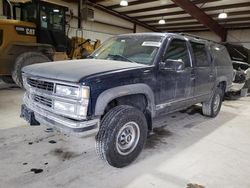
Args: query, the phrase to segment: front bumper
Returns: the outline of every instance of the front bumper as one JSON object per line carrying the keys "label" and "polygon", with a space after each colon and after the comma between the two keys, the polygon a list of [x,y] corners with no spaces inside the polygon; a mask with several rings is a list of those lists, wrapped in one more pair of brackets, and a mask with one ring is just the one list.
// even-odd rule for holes
{"label": "front bumper", "polygon": [[[30,125],[37,125],[38,123],[46,125],[50,127],[58,129],[63,132],[87,132],[85,131],[91,132],[89,131],[94,132],[98,131],[100,121],[98,118],[96,119],[81,121],[74,120],[66,118],[62,116],[57,115],[45,110],[40,108],[34,104],[31,103],[28,98],[26,94],[24,97],[24,103],[22,106],[21,113],[21,117],[28,121]],[[31,116],[29,117],[26,116]]]}

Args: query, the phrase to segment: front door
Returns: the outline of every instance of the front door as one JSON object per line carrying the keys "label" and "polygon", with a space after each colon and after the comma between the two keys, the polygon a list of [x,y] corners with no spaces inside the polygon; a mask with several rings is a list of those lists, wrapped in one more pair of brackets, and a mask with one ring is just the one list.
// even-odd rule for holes
{"label": "front door", "polygon": [[185,69],[179,71],[164,69],[159,71],[161,76],[161,81],[162,85],[160,90],[161,96],[161,105],[157,105],[157,109],[167,108],[167,112],[175,110],[179,108],[187,105],[187,100],[193,96],[193,84],[194,86],[193,77],[193,69],[190,60],[190,55],[186,41],[181,39],[177,39],[173,38],[170,42],[164,54],[162,61],[167,63],[168,60],[179,60],[183,61],[185,65]]}

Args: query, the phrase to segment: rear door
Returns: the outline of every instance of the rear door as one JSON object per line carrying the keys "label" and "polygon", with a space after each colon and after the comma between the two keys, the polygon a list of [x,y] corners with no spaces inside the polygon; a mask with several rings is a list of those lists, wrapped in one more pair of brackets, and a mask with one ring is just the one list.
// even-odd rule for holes
{"label": "rear door", "polygon": [[193,58],[195,63],[194,66],[195,79],[194,96],[200,97],[205,96],[211,92],[215,78],[214,66],[213,65],[211,62],[211,57],[207,48],[205,44],[196,42],[191,42],[191,45],[193,53]]}

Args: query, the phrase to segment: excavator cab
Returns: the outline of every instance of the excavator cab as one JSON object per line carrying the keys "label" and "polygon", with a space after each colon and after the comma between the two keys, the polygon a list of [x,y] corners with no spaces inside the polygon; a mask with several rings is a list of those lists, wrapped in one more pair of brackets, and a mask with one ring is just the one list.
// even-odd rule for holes
{"label": "excavator cab", "polygon": [[69,9],[66,7],[45,1],[39,0],[32,0],[34,1],[29,1],[25,3],[21,3],[14,5],[13,10],[14,16],[16,20],[18,15],[21,21],[36,23],[35,24],[37,29],[28,31],[31,33],[34,32],[37,38],[37,43],[50,44],[55,47],[56,52],[65,52],[67,48],[67,38],[65,34],[65,29],[66,25],[65,18],[65,12]]}
{"label": "excavator cab", "polygon": [[0,78],[6,82],[9,83],[14,81],[17,85],[21,87],[23,86],[22,79],[22,73],[21,71],[23,67],[31,64],[68,59],[78,59],[85,58],[100,45],[100,40],[94,41],[94,42],[88,39],[83,39],[83,30],[81,36],[76,35],[76,38],[68,39],[66,32],[66,12],[68,8],[64,6],[49,2],[45,0],[4,0],[4,14],[6,15],[6,19],[0,19]]}
{"label": "excavator cab", "polygon": [[32,64],[53,61],[56,54],[66,54],[67,48],[67,38],[65,30],[65,13],[68,9],[67,7],[41,0],[4,0],[4,14],[7,19],[0,19],[0,78],[6,82],[9,83],[13,81],[22,88],[22,82],[21,71],[22,67]]}

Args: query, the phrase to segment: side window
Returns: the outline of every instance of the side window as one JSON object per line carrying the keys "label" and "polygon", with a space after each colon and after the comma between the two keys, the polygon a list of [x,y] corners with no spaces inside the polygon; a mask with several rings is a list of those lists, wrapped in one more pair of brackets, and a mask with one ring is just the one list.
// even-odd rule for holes
{"label": "side window", "polygon": [[201,67],[208,67],[209,65],[208,58],[205,46],[204,44],[197,43],[191,42],[191,44],[193,51],[194,56],[196,64],[196,66]]}
{"label": "side window", "polygon": [[41,26],[42,28],[46,28],[47,30],[48,26],[48,16],[45,11],[45,7],[42,7],[42,9],[40,13],[40,20]]}
{"label": "side window", "polygon": [[44,28],[51,30],[56,30],[63,31],[64,29],[64,13],[63,9],[50,7],[45,7],[47,6],[43,5],[41,7],[40,17],[41,27]]}
{"label": "side window", "polygon": [[[215,65],[220,66],[230,66],[232,64],[230,56],[226,48],[227,47],[225,47],[221,45],[215,44],[214,46],[213,44],[211,48],[214,56],[214,59]],[[224,58],[221,58],[222,57]]]}
{"label": "side window", "polygon": [[21,20],[24,21],[31,22],[35,22],[37,18],[37,14],[36,9],[34,4],[25,4],[21,6]]}
{"label": "side window", "polygon": [[3,16],[7,17],[9,20],[11,16],[11,12],[10,7],[7,1],[8,0],[4,0],[1,2],[3,7],[2,6],[3,12]]}
{"label": "side window", "polygon": [[164,63],[167,59],[180,60],[181,60],[185,63],[185,67],[190,67],[190,60],[187,46],[186,41],[178,39],[173,39],[167,49],[164,55],[163,59]]}
{"label": "side window", "polygon": [[53,29],[56,30],[61,30],[62,32],[63,28],[63,24],[64,25],[63,21],[64,19],[63,14],[63,10],[59,9],[53,9],[53,14],[51,16],[51,24]]}
{"label": "side window", "polygon": [[20,20],[21,18],[21,8],[17,6],[12,7],[15,9],[13,9],[15,17],[16,20]]}

